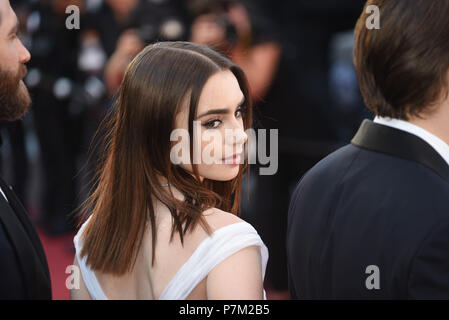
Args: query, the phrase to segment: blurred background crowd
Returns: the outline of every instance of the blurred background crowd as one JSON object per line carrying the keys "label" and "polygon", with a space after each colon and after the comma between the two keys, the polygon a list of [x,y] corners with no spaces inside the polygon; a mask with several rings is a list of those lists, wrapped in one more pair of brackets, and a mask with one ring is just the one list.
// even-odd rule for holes
{"label": "blurred background crowd", "polygon": [[[265,285],[270,299],[288,299],[285,245],[286,222],[290,192],[303,174],[322,158],[351,139],[362,119],[372,116],[364,106],[358,87],[352,61],[353,39],[352,30],[365,2],[357,0],[87,0],[11,0],[20,22],[21,28],[20,37],[32,56],[25,81],[33,99],[32,111],[20,122],[0,125],[3,143],[0,153],[2,175],[14,187],[42,235],[56,243],[61,235],[74,234],[73,210],[87,197],[91,168],[88,153],[95,131],[109,108],[129,62],[145,45],[158,41],[184,40],[209,45],[225,54],[242,67],[248,76],[255,105],[255,128],[279,129],[279,170],[272,176],[258,176],[258,165],[253,166],[244,190],[241,216],[256,227],[270,252]],[[79,30],[66,28],[66,8],[70,5],[79,6],[81,14]],[[50,269],[57,258],[49,257]],[[67,248],[68,256],[74,254]]]}

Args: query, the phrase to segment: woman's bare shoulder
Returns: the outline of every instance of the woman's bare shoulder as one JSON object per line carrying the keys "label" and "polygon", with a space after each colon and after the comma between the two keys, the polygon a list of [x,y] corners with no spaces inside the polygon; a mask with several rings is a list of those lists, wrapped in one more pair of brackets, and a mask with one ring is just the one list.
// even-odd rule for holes
{"label": "woman's bare shoulder", "polygon": [[221,210],[217,208],[211,208],[203,212],[203,215],[206,221],[211,228],[211,232],[221,228],[226,226],[229,225],[241,222],[244,222],[244,220],[232,213]]}

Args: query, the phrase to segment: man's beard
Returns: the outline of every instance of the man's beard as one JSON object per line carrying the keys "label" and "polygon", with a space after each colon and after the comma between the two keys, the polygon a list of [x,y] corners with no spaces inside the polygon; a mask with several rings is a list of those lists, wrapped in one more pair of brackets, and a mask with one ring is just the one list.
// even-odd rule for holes
{"label": "man's beard", "polygon": [[14,75],[7,71],[0,68],[0,121],[15,121],[20,119],[25,115],[31,104],[31,99],[28,91],[22,79],[26,75],[27,71],[26,66],[21,65],[17,74]]}

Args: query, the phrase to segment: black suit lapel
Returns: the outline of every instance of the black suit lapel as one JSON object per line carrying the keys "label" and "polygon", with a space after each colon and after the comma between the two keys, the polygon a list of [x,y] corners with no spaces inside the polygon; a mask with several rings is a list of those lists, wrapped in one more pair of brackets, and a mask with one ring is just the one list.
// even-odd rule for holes
{"label": "black suit lapel", "polygon": [[351,143],[359,147],[373,151],[385,153],[394,156],[420,163],[431,169],[444,179],[449,181],[449,166],[445,160],[439,155],[434,148],[422,139],[414,135],[404,131],[376,123],[368,120],[364,120],[357,133]]}
{"label": "black suit lapel", "polygon": [[18,205],[18,201],[14,194],[0,178],[0,186],[7,197],[9,202],[7,202],[0,194],[0,223],[2,223],[11,243],[17,254],[22,270],[29,297],[29,298],[34,299],[40,298],[45,299],[51,299],[51,292],[49,271],[44,252],[39,239],[27,216],[25,211],[21,205]]}
{"label": "black suit lapel", "polygon": [[[35,250],[38,255],[41,262],[45,267],[48,271],[47,259],[38,235],[34,227],[30,221],[27,214],[25,209],[21,203],[17,196],[7,184],[0,178],[0,186],[7,197],[10,205],[30,238]],[[50,277],[49,272],[46,276]]]}

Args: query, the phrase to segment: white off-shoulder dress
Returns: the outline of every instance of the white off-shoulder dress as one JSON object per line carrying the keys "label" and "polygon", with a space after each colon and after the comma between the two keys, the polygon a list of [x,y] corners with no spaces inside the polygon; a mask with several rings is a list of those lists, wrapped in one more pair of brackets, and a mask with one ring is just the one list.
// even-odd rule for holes
{"label": "white off-shoulder dress", "polygon": [[[161,300],[182,300],[187,298],[191,292],[209,273],[214,267],[236,252],[250,246],[259,246],[261,254],[262,279],[264,279],[269,254],[267,248],[256,231],[253,226],[246,222],[238,222],[219,228],[201,242],[187,261],[177,272],[165,288],[159,298]],[[100,285],[93,270],[86,264],[87,256],[81,257],[80,255],[82,248],[82,242],[80,238],[89,220],[89,218],[82,226],[74,238],[74,242],[77,258],[85,285],[92,299],[99,300],[106,300],[107,298]],[[266,299],[266,295],[264,290],[264,299]]]}

